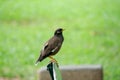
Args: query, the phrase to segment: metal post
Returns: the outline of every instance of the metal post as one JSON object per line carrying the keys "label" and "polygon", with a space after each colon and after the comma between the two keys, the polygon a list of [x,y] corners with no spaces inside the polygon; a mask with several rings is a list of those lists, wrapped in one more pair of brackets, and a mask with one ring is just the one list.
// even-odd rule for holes
{"label": "metal post", "polygon": [[52,79],[53,80],[62,80],[62,78],[61,73],[57,64],[57,63],[52,62],[47,65],[47,69],[49,72]]}

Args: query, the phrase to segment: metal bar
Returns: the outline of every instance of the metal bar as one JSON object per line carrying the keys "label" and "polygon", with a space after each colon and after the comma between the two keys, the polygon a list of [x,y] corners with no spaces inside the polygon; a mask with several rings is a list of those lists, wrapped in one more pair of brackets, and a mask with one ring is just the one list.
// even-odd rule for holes
{"label": "metal bar", "polygon": [[61,72],[60,71],[57,63],[52,62],[47,65],[47,69],[49,72],[52,79],[53,80],[62,80]]}

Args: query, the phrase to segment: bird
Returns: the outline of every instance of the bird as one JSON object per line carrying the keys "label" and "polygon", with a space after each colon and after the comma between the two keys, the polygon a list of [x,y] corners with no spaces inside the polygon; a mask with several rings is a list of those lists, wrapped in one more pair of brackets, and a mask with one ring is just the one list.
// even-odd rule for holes
{"label": "bird", "polygon": [[36,66],[38,63],[39,62],[40,62],[44,60],[44,59],[48,57],[52,60],[50,61],[53,62],[57,63],[57,62],[53,57],[54,55],[58,53],[58,52],[61,48],[62,44],[64,40],[63,33],[64,29],[63,28],[59,28],[55,30],[54,35],[54,36],[47,41],[44,45],[40,52],[40,55],[36,62]]}

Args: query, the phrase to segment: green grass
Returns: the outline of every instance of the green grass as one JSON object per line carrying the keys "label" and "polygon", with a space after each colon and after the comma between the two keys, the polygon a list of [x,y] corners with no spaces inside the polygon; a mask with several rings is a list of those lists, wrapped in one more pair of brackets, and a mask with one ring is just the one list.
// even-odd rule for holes
{"label": "green grass", "polygon": [[60,51],[55,57],[59,63],[60,66],[65,65],[71,65],[94,64],[100,64],[103,66],[104,72],[104,80],[119,80],[120,78],[119,74],[120,70],[119,66],[120,66],[119,60],[120,54],[120,36],[119,38],[120,33],[119,28],[120,30],[120,11],[119,7],[120,1],[118,0],[113,0],[115,1],[109,0],[96,0],[63,0],[59,1],[55,0],[15,0],[17,1],[11,0],[1,0],[0,3],[0,77],[7,77],[9,78],[16,77],[27,80],[34,80],[36,79],[37,71],[40,67],[48,65],[49,59],[47,59],[42,62],[36,67],[34,64],[39,55],[39,52],[42,47],[43,44],[52,36],[55,29],[60,26],[66,29],[64,33],[65,40],[61,50]]}

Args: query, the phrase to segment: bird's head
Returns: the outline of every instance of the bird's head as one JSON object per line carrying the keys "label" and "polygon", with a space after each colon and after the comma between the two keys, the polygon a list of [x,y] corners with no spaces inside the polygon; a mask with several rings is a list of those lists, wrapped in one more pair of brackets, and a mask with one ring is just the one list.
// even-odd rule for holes
{"label": "bird's head", "polygon": [[54,35],[61,35],[64,30],[65,29],[59,28],[55,31]]}

